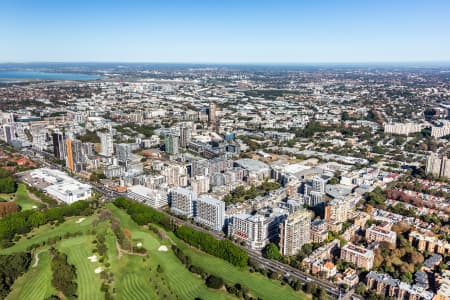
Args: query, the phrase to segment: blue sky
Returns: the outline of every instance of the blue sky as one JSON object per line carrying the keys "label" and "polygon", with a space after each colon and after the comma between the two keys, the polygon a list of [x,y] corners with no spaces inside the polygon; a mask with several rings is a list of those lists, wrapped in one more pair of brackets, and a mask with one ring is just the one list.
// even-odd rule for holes
{"label": "blue sky", "polygon": [[38,0],[0,0],[0,62],[60,61],[171,62],[280,63],[342,62],[450,61],[450,1],[417,0],[340,0],[254,1],[246,0],[176,1],[166,0],[128,1],[100,0]]}

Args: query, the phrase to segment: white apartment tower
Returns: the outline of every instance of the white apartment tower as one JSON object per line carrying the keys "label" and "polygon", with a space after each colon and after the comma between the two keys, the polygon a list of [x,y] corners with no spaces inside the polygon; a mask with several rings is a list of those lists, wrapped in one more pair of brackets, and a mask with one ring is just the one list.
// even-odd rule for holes
{"label": "white apartment tower", "polygon": [[195,212],[195,207],[197,199],[197,194],[193,191],[188,189],[182,188],[176,188],[170,191],[170,203],[171,211],[177,214],[186,216],[190,218],[194,216]]}
{"label": "white apartment tower", "polygon": [[97,133],[100,139],[101,144],[101,148],[100,155],[107,157],[111,157],[114,153],[113,137],[111,133],[110,132],[106,133],[102,132],[99,132]]}
{"label": "white apartment tower", "polygon": [[310,233],[311,215],[309,211],[303,209],[297,211],[294,213],[289,215],[280,225],[280,251],[282,255],[291,256],[297,254],[304,244],[309,243],[310,239]]}
{"label": "white apartment tower", "polygon": [[192,190],[198,194],[203,194],[208,193],[208,192],[210,188],[210,180],[208,176],[198,175],[199,176],[195,176],[191,181]]}
{"label": "white apartment tower", "polygon": [[443,177],[450,178],[450,159],[448,159],[445,155],[441,158],[439,157],[434,153],[430,154],[430,155],[427,160],[426,169],[426,173],[431,174],[437,177]]}
{"label": "white apartment tower", "polygon": [[219,231],[223,229],[225,218],[224,220],[225,210],[225,204],[223,201],[219,200],[207,195],[202,195],[197,199],[196,206],[196,215],[195,220],[200,223],[204,224],[210,227],[214,230]]}

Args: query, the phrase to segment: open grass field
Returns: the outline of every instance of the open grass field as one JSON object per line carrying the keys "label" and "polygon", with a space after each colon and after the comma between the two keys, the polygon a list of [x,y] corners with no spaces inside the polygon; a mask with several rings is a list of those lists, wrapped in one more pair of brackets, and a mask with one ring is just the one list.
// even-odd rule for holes
{"label": "open grass field", "polygon": [[[107,206],[121,222],[121,225],[132,233],[132,238],[141,240],[144,247],[148,250],[150,258],[144,262],[142,257],[126,258],[128,260],[140,259],[140,264],[150,271],[145,278],[147,283],[154,291],[159,287],[160,291],[156,298],[165,299],[194,299],[199,296],[202,299],[236,299],[223,291],[215,291],[207,288],[202,279],[192,274],[178,259],[171,250],[164,252],[157,251],[160,245],[165,244],[170,249],[170,245],[167,241],[163,243],[151,232],[137,225],[124,211],[119,209],[112,205]],[[118,280],[116,285],[118,292],[117,299],[153,299],[152,297],[146,298],[133,298],[128,295],[120,293],[120,286],[128,290],[133,281],[125,277]],[[162,268],[163,272],[159,274],[156,270],[159,264]]]}
{"label": "open grass field", "polygon": [[38,243],[45,241],[49,238],[57,236],[62,236],[68,232],[86,232],[92,229],[92,222],[96,216],[90,216],[86,217],[84,221],[80,223],[75,223],[80,217],[73,217],[67,218],[65,222],[58,226],[53,226],[49,224],[44,225],[32,231],[25,236],[20,239],[14,246],[4,249],[0,249],[0,254],[7,254],[16,252],[25,251],[27,247],[33,244]]}
{"label": "open grass field", "polygon": [[[308,299],[307,295],[303,293],[295,291],[288,286],[282,286],[280,282],[269,279],[258,273],[251,273],[246,269],[240,269],[223,260],[199,251],[190,247],[182,241],[175,237],[174,233],[168,233],[172,240],[191,257],[194,264],[199,266],[209,273],[219,276],[231,284],[240,283],[249,288],[254,295],[265,299]],[[133,233],[133,237],[143,239],[145,248],[150,249],[150,254],[153,253],[152,249],[147,247],[145,243],[154,234],[140,227],[123,211],[112,205],[108,208],[120,219],[122,224]],[[184,279],[178,275],[181,272],[179,268],[182,266],[184,271],[193,276],[177,259],[171,251],[165,256],[173,256],[176,262],[181,265],[176,266],[172,269],[171,259],[167,259],[166,266],[170,270],[168,273],[169,281],[174,283],[177,286],[181,285]],[[164,255],[158,254],[155,258],[162,266],[164,262]],[[189,286],[180,288],[180,292],[189,290]],[[188,293],[184,296],[188,297],[193,295]],[[200,298],[210,299],[205,296]],[[159,242],[155,236],[153,239]],[[153,247],[153,245],[148,246]]]}
{"label": "open grass field", "polygon": [[[106,232],[107,258],[105,262],[91,262],[87,258],[94,254],[94,236],[89,234],[93,227],[92,223],[96,216],[90,216],[80,223],[76,223],[79,217],[70,218],[59,226],[44,225],[29,234],[29,238],[23,237],[17,244],[10,248],[0,250],[0,254],[6,254],[25,250],[29,245],[45,241],[50,237],[61,236],[68,232],[84,232],[84,235],[61,240],[56,244],[56,248],[67,254],[69,263],[75,265],[77,277],[79,299],[104,299],[104,294],[101,290],[101,275],[94,272],[96,268],[102,266],[106,272],[113,273],[112,289],[114,298],[120,300],[138,300],[157,299],[192,300],[196,298],[225,300],[226,299],[237,299],[223,290],[216,291],[208,288],[200,277],[191,273],[178,259],[170,248],[171,242],[167,239],[163,241],[154,233],[136,224],[127,213],[111,204],[107,204],[108,209],[120,220],[121,228],[129,230],[133,240],[139,240],[147,251],[148,255],[142,256],[127,254],[119,255],[116,245],[116,237],[110,227],[109,222],[103,222],[95,227],[98,232]],[[169,232],[168,236],[191,257],[194,264],[199,266],[209,273],[218,275],[231,284],[240,283],[249,288],[253,295],[265,299],[309,299],[304,294],[295,292],[289,287],[283,286],[277,281],[270,280],[259,274],[251,273],[244,269],[240,269],[222,260],[196,250],[190,247]],[[39,262],[36,267],[30,267],[29,271],[16,281],[7,300],[24,299],[42,300],[53,294],[57,294],[51,283],[50,257],[47,251],[48,246],[44,246],[37,249],[39,253]],[[162,245],[166,245],[170,249],[166,252],[157,250]]]}
{"label": "open grass field", "polygon": [[19,183],[16,193],[12,194],[7,194],[1,193],[0,196],[0,201],[8,201],[12,200],[18,204],[21,208],[23,210],[29,210],[36,206],[39,206],[40,202],[36,200],[34,200],[35,197],[29,193],[27,189],[25,184],[21,183]]}
{"label": "open grass field", "polygon": [[[16,280],[12,288],[12,291],[5,300],[42,300],[57,293],[55,289],[52,287],[51,282],[52,274],[50,264],[50,257],[48,251],[44,251],[39,254],[39,261],[36,267],[31,266],[28,272]],[[35,262],[35,258],[33,258],[32,266]]]}
{"label": "open grass field", "polygon": [[100,291],[101,285],[100,274],[97,274],[93,271],[102,264],[98,262],[92,262],[87,258],[93,254],[93,249],[94,249],[92,241],[94,240],[93,236],[87,235],[77,237],[64,240],[57,244],[57,248],[68,256],[68,262],[75,266],[76,270],[78,287],[77,291],[78,299],[82,300],[103,299],[105,295]]}
{"label": "open grass field", "polygon": [[8,194],[0,193],[0,202],[9,201],[11,197],[12,194]]}
{"label": "open grass field", "polygon": [[111,264],[111,270],[115,275],[114,287],[117,293],[116,296],[117,299],[158,299],[156,291],[150,284],[149,277],[150,279],[150,273],[149,268],[150,264],[148,261],[144,262],[142,257],[125,255],[119,259],[117,257],[110,258]]}
{"label": "open grass field", "polygon": [[33,209],[33,207],[35,207],[39,206],[40,202],[37,201],[33,199],[33,198],[29,193],[24,183],[19,183],[18,188],[15,194],[15,197],[14,201],[23,209],[21,210],[26,210]]}
{"label": "open grass field", "polygon": [[178,246],[183,250],[185,254],[190,256],[193,264],[202,267],[207,272],[222,277],[225,281],[233,284],[238,283],[242,284],[249,288],[253,295],[266,299],[308,299],[309,297],[304,293],[294,291],[290,286],[282,286],[279,281],[271,280],[259,273],[251,273],[246,269],[240,269],[225,261],[192,248],[182,241],[177,238],[173,233],[169,233],[173,240],[176,241]]}

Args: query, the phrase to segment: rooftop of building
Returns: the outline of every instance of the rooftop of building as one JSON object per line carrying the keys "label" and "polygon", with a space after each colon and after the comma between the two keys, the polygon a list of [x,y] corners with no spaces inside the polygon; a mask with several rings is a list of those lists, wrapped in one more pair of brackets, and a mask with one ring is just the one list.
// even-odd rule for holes
{"label": "rooftop of building", "polygon": [[257,160],[245,158],[234,161],[236,164],[248,170],[253,171],[270,170],[270,169],[269,165]]}
{"label": "rooftop of building", "polygon": [[368,257],[373,255],[373,251],[369,249],[363,248],[365,247],[358,246],[354,244],[350,243],[347,243],[342,249],[348,250],[352,252],[360,254],[364,256]]}

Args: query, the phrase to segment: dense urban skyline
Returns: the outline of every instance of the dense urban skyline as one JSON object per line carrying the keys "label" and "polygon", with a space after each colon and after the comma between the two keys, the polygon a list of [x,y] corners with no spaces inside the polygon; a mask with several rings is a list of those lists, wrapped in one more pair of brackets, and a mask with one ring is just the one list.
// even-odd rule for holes
{"label": "dense urban skyline", "polygon": [[149,4],[145,1],[122,2],[114,1],[63,1],[2,1],[0,12],[0,31],[2,35],[1,62],[57,61],[172,62],[245,63],[385,62],[426,61],[450,61],[450,42],[446,31],[450,22],[446,16],[450,8],[450,3],[443,1],[376,1],[345,1],[337,3],[330,1],[317,1],[309,3],[302,1],[286,1],[282,3],[271,1],[229,1],[220,3],[203,1],[188,2],[176,1],[153,1]]}
{"label": "dense urban skyline", "polygon": [[0,0],[0,299],[34,300],[89,299],[120,300],[264,299],[269,300],[450,300],[450,70],[450,1],[266,0],[255,1],[107,0]]}

